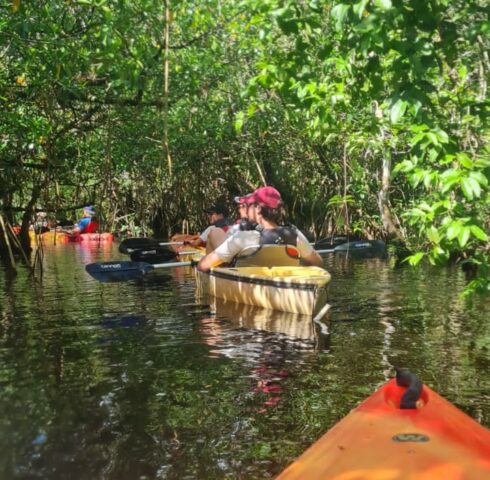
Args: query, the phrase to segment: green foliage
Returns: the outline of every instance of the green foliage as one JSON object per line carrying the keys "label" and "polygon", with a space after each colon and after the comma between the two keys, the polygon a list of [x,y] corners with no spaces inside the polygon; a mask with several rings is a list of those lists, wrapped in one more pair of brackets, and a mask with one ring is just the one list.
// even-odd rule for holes
{"label": "green foliage", "polygon": [[[489,46],[484,2],[476,0],[468,2],[362,1],[356,2],[322,1],[314,4],[291,2],[267,2],[268,8],[257,8],[266,24],[277,22],[277,29],[269,28],[263,56],[258,65],[260,72],[250,83],[275,92],[289,108],[288,118],[305,126],[304,134],[327,150],[336,149],[338,154],[328,159],[328,163],[343,164],[344,171],[333,199],[349,198],[352,225],[358,221],[355,206],[359,205],[359,214],[376,222],[376,214],[367,200],[376,196],[381,188],[376,173],[387,156],[393,161],[391,207],[413,255],[407,259],[413,266],[426,257],[432,264],[441,264],[453,258],[479,264],[480,285],[488,285],[489,219],[488,111],[486,85],[490,66],[486,52]],[[284,28],[283,17],[291,17],[293,10],[296,24],[303,26],[295,31]],[[249,89],[255,103],[261,92]],[[333,168],[324,163],[323,170]]]}
{"label": "green foliage", "polygon": [[[482,276],[488,275],[489,189],[489,153],[487,81],[490,72],[487,5],[483,0],[456,1],[382,0],[339,1],[247,0],[226,3],[218,0],[170,2],[169,55],[165,59],[163,3],[155,0],[86,0],[75,2],[19,2],[14,11],[0,11],[0,37],[4,46],[0,68],[0,178],[3,186],[0,208],[10,213],[30,206],[73,217],[76,208],[88,202],[98,204],[106,229],[149,233],[153,227],[162,235],[181,230],[183,220],[189,221],[193,231],[203,227],[202,203],[219,199],[227,200],[266,181],[283,191],[291,220],[314,235],[353,230],[366,235],[389,236],[396,229],[411,251],[410,264],[426,259],[437,265],[449,260],[473,262]],[[164,124],[168,130],[173,175],[165,170]],[[164,98],[164,61],[169,61],[169,94]]]}

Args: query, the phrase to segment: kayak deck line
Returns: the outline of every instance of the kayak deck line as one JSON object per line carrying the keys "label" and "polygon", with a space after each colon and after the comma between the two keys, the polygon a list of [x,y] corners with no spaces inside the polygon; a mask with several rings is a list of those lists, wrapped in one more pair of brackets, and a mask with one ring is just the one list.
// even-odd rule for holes
{"label": "kayak deck line", "polygon": [[[208,275],[218,278],[226,279],[249,284],[296,290],[314,290],[318,288],[321,281],[322,286],[327,282],[324,282],[325,277],[321,275],[314,277],[312,276],[304,278],[300,274],[290,275],[286,277],[279,276],[274,274],[273,268],[266,267],[261,275],[247,274],[246,269],[250,268],[257,271],[257,267],[240,267],[238,268],[215,268],[210,271]],[[266,268],[270,271],[270,278],[263,278],[268,273]]]}

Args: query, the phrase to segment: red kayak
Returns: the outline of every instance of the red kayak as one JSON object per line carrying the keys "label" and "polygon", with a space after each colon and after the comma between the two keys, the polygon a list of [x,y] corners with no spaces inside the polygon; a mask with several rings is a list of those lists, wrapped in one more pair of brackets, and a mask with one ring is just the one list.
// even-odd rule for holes
{"label": "red kayak", "polygon": [[84,243],[90,242],[94,243],[97,242],[104,242],[104,243],[113,241],[114,237],[112,233],[74,233],[69,235],[69,241],[72,242],[86,242]]}
{"label": "red kayak", "polygon": [[396,379],[389,381],[352,411],[314,444],[280,474],[277,480],[436,480],[477,480],[490,479],[490,431],[482,426],[422,383],[408,371],[399,371]]}

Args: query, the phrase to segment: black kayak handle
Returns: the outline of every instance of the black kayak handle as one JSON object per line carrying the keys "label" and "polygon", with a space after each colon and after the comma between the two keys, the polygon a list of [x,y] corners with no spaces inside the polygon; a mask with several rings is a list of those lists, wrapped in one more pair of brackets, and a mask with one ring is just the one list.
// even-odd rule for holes
{"label": "black kayak handle", "polygon": [[417,409],[417,402],[421,396],[422,392],[423,384],[419,378],[408,370],[395,367],[396,373],[396,382],[398,386],[406,387],[407,388],[400,401],[400,409]]}

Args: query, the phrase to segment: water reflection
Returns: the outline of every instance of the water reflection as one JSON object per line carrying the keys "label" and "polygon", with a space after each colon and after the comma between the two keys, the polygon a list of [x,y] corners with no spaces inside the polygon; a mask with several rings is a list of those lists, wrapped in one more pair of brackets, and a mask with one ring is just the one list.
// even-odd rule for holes
{"label": "water reflection", "polygon": [[295,352],[313,351],[317,344],[317,335],[311,316],[276,311],[226,301],[213,297],[199,298],[210,301],[209,310],[199,320],[199,329],[203,342],[210,347],[208,354],[211,358],[224,357],[242,361],[249,369],[247,376],[252,382],[249,401],[255,403],[252,411],[263,414],[275,409],[282,400],[283,383],[289,376],[289,364]]}
{"label": "water reflection", "polygon": [[329,296],[332,307],[326,336],[308,318],[209,299],[203,304],[196,302],[195,282],[190,268],[154,271],[139,281],[100,285],[84,271],[85,263],[123,258],[115,246],[98,248],[69,244],[46,248],[43,280],[37,283],[21,267],[16,278],[0,273],[0,478],[154,479],[211,478],[270,478],[388,377],[393,365],[410,367],[430,386],[484,424],[490,425],[490,333],[488,300],[478,300],[470,307],[457,296],[465,280],[458,270],[393,268],[383,259],[354,260],[336,256],[326,256],[326,264],[333,277]]}
{"label": "water reflection", "polygon": [[233,302],[227,302],[213,297],[211,300],[211,308],[218,316],[226,318],[233,322],[240,327],[252,330],[260,330],[278,333],[293,338],[314,341],[314,330],[311,316],[297,314],[266,309]]}

